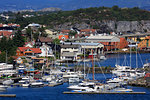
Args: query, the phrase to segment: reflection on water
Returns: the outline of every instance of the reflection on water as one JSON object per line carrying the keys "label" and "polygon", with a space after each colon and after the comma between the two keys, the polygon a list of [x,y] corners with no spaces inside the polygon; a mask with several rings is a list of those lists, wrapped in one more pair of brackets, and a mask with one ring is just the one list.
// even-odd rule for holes
{"label": "reflection on water", "polygon": [[[115,64],[124,65],[128,65],[129,67],[130,63],[130,54],[118,54],[120,55],[116,54],[109,54],[105,56],[107,57],[106,58],[108,59],[99,61],[94,61],[95,66],[108,66],[115,67]],[[146,61],[150,58],[150,54],[148,53],[144,53],[146,54],[137,54],[137,64],[138,68],[141,68]],[[131,54],[131,66],[132,68],[136,68],[136,54]],[[81,62],[77,63],[69,63],[66,65],[71,66],[75,66],[73,65],[79,66],[83,66],[84,64],[84,62]],[[92,67],[92,62],[85,62],[85,65],[88,66]]]}

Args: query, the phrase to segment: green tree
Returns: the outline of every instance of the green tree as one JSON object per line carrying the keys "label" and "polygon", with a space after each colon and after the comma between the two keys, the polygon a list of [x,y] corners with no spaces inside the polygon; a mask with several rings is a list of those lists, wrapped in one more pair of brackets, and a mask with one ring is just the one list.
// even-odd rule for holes
{"label": "green tree", "polygon": [[25,39],[22,35],[21,31],[19,29],[16,34],[15,32],[15,36],[13,38],[13,42],[14,42],[16,47],[22,47],[25,43]]}
{"label": "green tree", "polygon": [[3,51],[0,55],[0,62],[5,63],[6,61],[6,52]]}
{"label": "green tree", "polygon": [[74,36],[78,33],[75,31],[70,31],[69,34],[69,36]]}
{"label": "green tree", "polygon": [[53,44],[60,44],[60,40],[57,38],[56,38],[53,40]]}

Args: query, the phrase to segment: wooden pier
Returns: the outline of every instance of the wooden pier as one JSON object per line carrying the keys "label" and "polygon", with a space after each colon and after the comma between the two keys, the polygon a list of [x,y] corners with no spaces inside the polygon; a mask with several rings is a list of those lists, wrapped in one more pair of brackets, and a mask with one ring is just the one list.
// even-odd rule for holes
{"label": "wooden pier", "polygon": [[0,97],[16,97],[16,94],[0,94]]}
{"label": "wooden pier", "polygon": [[66,94],[146,94],[146,92],[69,92],[68,93],[67,91],[62,93]]}

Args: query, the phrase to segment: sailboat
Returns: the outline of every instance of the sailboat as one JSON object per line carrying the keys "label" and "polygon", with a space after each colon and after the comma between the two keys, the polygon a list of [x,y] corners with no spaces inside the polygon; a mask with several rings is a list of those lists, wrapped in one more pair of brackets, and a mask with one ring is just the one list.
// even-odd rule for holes
{"label": "sailboat", "polygon": [[[131,48],[133,47],[138,47],[135,45],[129,45],[130,49],[130,66],[125,66],[115,65],[116,67],[113,71],[112,69],[112,73],[116,75],[117,76],[121,76],[130,78],[128,79],[131,80],[141,77],[143,77],[145,74],[146,73],[139,70],[130,68],[132,67],[131,66]],[[137,67],[137,48],[136,49],[136,69]]]}
{"label": "sailboat", "polygon": [[86,80],[85,77],[85,62],[84,65],[84,81],[83,79],[82,83],[80,83],[77,85],[72,85],[67,88],[73,90],[71,91],[80,92],[96,92],[101,91],[104,87],[104,85],[100,83],[99,83],[95,80],[94,71],[93,55],[93,49],[92,52],[92,74],[93,78],[92,76],[93,80]]}

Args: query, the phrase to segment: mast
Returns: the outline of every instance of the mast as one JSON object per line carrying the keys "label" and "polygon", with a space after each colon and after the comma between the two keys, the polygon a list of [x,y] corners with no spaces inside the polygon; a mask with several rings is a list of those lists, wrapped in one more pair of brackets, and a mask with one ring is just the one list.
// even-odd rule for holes
{"label": "mast", "polygon": [[85,46],[84,48],[84,81],[85,79]]}
{"label": "mast", "polygon": [[130,46],[130,68],[131,66],[131,50],[132,46]]}
{"label": "mast", "polygon": [[93,58],[93,48],[92,51],[92,69],[93,77],[93,81],[95,79],[94,76],[94,69]]}
{"label": "mast", "polygon": [[136,45],[136,68],[138,68],[138,63],[137,60],[138,62],[137,55],[137,43]]}

